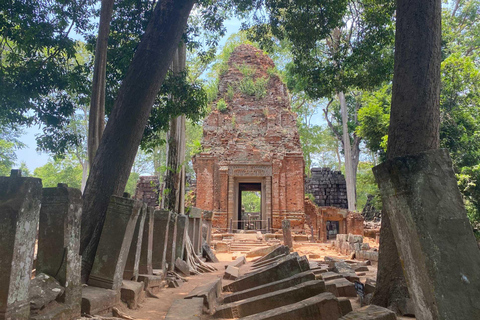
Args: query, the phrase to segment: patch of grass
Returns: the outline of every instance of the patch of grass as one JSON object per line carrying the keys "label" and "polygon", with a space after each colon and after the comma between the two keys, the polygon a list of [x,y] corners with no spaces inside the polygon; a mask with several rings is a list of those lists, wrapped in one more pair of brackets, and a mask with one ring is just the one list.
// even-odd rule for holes
{"label": "patch of grass", "polygon": [[239,84],[239,88],[241,92],[247,95],[254,96],[257,100],[262,98],[266,96],[268,79],[266,78],[258,78],[256,81],[249,77],[246,77],[241,80]]}
{"label": "patch of grass", "polygon": [[244,77],[252,77],[255,73],[255,69],[252,67],[244,63],[241,65],[235,65],[236,68],[241,72]]}

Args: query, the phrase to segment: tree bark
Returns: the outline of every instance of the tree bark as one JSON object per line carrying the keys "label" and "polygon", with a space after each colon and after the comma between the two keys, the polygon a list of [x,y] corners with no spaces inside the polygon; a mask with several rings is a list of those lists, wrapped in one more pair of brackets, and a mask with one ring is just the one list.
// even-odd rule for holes
{"label": "tree bark", "polygon": [[[182,190],[184,190],[184,184],[182,181],[184,174],[184,168],[183,164],[185,157],[185,116],[182,115],[170,120],[170,126],[167,141],[167,169],[165,174],[164,195],[163,208],[179,213],[181,213],[183,204],[182,201]],[[173,61],[172,69],[174,73],[179,73],[185,71],[186,59],[186,48],[183,43],[177,50],[177,52]]]}
{"label": "tree bark", "polygon": [[338,92],[337,95],[340,102],[342,121],[342,129],[343,135],[342,137],[344,149],[345,165],[345,171],[347,192],[348,210],[355,211],[356,209],[356,192],[352,153],[350,141],[350,136],[348,130],[348,112],[344,92]]}
{"label": "tree bark", "polygon": [[[439,148],[439,135],[440,117],[439,102],[440,86],[441,0],[427,1],[397,0],[396,22],[395,57],[391,111],[387,155],[388,159],[413,154]],[[400,301],[409,299],[406,283],[388,217],[388,211],[382,214],[382,228],[380,240],[379,263],[377,278],[377,288],[371,303],[387,307],[393,305],[399,305]]]}
{"label": "tree bark", "polygon": [[94,71],[92,85],[92,91],[89,115],[88,135],[87,146],[88,158],[88,163],[93,163],[95,153],[98,148],[103,132],[105,124],[105,97],[106,75],[107,51],[110,27],[113,11],[114,0],[102,0],[101,5],[99,29],[95,50],[95,54]]}
{"label": "tree bark", "polygon": [[155,98],[168,70],[186,24],[190,12],[195,0],[160,0],[156,5],[155,9],[121,86],[90,171],[84,195],[81,242],[82,266],[82,280],[86,282],[92,266],[110,198],[113,195],[122,195]]}

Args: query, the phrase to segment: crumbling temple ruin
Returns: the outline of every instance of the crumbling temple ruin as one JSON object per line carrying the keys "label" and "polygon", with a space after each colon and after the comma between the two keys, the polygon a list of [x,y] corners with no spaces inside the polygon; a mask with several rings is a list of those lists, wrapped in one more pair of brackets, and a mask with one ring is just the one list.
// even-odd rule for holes
{"label": "crumbling temple ruin", "polygon": [[305,193],[310,194],[313,196],[315,204],[319,206],[328,206],[342,208],[348,208],[347,198],[346,183],[345,179],[341,172],[332,170],[329,168],[311,168],[311,176],[305,179]]}
{"label": "crumbling temple ruin", "polygon": [[241,191],[261,191],[261,213],[262,229],[280,229],[282,219],[290,219],[293,225],[301,223],[304,215],[304,160],[296,124],[296,115],[291,110],[286,86],[273,71],[275,66],[272,60],[260,50],[248,45],[241,45],[233,51],[228,62],[228,70],[220,76],[217,99],[213,104],[216,108],[204,120],[202,146],[204,151],[196,156],[194,160],[197,182],[196,206],[204,210],[211,210],[214,214],[213,227],[227,229],[230,223],[235,230],[241,217]]}

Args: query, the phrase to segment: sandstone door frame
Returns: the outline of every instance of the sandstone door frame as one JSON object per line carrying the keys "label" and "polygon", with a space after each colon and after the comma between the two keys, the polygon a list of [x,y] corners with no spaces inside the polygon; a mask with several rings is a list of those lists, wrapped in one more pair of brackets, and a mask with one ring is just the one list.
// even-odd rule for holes
{"label": "sandstone door frame", "polygon": [[[230,223],[231,219],[236,220],[238,219],[239,210],[239,194],[240,190],[239,185],[241,183],[261,183],[261,220],[267,220],[268,218],[272,219],[272,167],[270,163],[269,165],[235,165],[229,166],[228,183],[228,202],[227,223]],[[262,229],[266,229],[268,224],[264,221],[262,224]],[[234,224],[233,229],[237,231],[238,227]]]}

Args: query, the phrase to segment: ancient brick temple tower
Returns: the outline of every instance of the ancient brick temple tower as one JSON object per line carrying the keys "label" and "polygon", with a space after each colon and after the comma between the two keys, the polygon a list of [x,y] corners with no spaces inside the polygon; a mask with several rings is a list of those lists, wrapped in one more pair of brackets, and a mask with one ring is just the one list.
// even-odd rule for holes
{"label": "ancient brick temple tower", "polygon": [[273,61],[261,51],[249,45],[241,45],[233,51],[228,62],[228,69],[220,76],[217,99],[212,105],[213,110],[204,120],[202,146],[204,151],[196,156],[194,160],[197,182],[196,206],[205,210],[212,210],[214,214],[213,226],[222,229],[228,228],[232,220],[233,230],[241,227],[235,220],[241,220],[241,191],[261,191],[261,212],[260,216],[262,229],[269,227],[281,228],[281,221],[286,218],[291,220],[293,226],[303,224],[304,214],[304,160],[296,124],[296,114],[291,111],[288,93],[285,85],[275,73]]}

